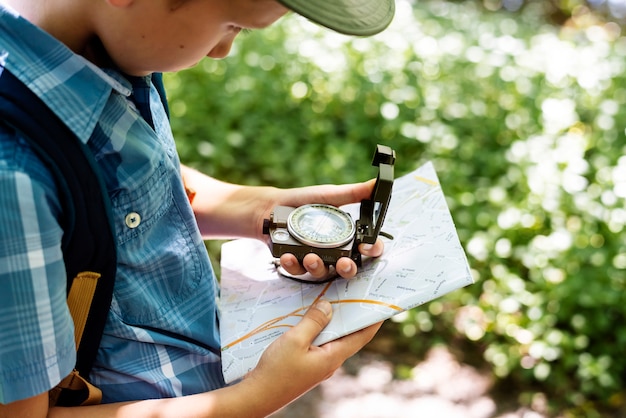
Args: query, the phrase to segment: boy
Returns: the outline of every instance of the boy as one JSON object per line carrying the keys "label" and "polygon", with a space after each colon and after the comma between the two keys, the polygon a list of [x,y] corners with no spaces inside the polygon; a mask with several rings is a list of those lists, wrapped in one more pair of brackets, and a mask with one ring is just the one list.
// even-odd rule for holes
{"label": "boy", "polygon": [[[262,240],[262,222],[275,205],[297,206],[313,202],[340,205],[368,198],[374,182],[339,186],[317,186],[291,190],[226,184],[180,165],[165,112],[149,76],[153,72],[174,71],[194,65],[204,57],[225,58],[239,30],[266,27],[292,9],[324,25],[346,33],[365,35],[381,31],[393,17],[393,0],[350,0],[338,1],[264,0],[0,0],[0,68],[11,72],[39,96],[92,151],[103,174],[112,204],[118,259],[115,289],[100,348],[89,379],[103,391],[103,405],[70,408],[48,407],[47,392],[72,370],[75,360],[72,322],[67,306],[65,269],[60,245],[63,233],[59,220],[62,216],[58,191],[47,168],[20,136],[0,121],[0,322],[0,417],[143,416],[246,417],[265,416],[277,410],[327,378],[376,334],[379,324],[318,348],[310,344],[333,315],[329,302],[322,302],[308,311],[301,322],[267,349],[257,368],[239,383],[224,388],[220,367],[215,281],[202,239],[222,237],[254,237]],[[284,255],[280,261],[292,275],[306,271],[320,278],[328,272],[318,256],[308,255],[300,266],[292,255]],[[351,278],[356,272],[356,264],[344,257],[335,266],[342,277]],[[377,256],[383,251],[381,242],[360,250],[364,255]],[[191,206],[184,187],[197,191]]]}

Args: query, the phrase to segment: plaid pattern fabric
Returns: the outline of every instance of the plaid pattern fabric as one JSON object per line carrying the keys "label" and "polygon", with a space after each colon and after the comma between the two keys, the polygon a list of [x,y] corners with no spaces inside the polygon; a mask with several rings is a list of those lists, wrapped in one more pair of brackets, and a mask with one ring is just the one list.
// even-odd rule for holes
{"label": "plaid pattern fabric", "polygon": [[[220,365],[216,281],[180,177],[180,166],[169,124],[157,92],[147,77],[130,79],[114,71],[97,68],[15,14],[0,5],[0,68],[6,67],[49,105],[76,135],[90,147],[103,172],[113,207],[118,253],[117,275],[113,299],[98,356],[91,375],[92,382],[102,389],[104,402],[178,396],[215,389],[224,386]],[[61,205],[49,171],[22,140],[0,124],[0,305],[0,403],[7,403],[46,391],[71,371],[74,363],[73,326],[65,303],[66,280],[60,245],[63,232],[59,226]]]}

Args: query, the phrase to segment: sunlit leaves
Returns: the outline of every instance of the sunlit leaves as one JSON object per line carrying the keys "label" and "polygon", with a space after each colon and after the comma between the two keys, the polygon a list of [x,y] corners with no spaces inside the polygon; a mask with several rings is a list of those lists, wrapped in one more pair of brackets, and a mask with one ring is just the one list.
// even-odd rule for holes
{"label": "sunlit leaves", "polygon": [[398,324],[398,337],[412,349],[462,338],[483,349],[484,358],[497,376],[533,384],[542,383],[547,399],[562,402],[561,408],[614,402],[626,376],[626,327],[619,326],[626,320],[626,124],[626,43],[615,23],[602,21],[575,7],[573,18],[563,27],[549,26],[538,13],[547,2],[495,1],[472,2],[420,1],[416,3],[398,0],[398,15],[388,30],[372,38],[355,38],[334,34],[293,15],[271,28],[246,35],[237,41],[232,56],[222,61],[205,60],[192,70],[166,76],[174,127],[182,160],[224,180],[287,187],[318,183],[363,181],[372,177],[371,150],[379,141],[395,147],[398,176],[428,159],[434,162],[477,283],[394,319]]}

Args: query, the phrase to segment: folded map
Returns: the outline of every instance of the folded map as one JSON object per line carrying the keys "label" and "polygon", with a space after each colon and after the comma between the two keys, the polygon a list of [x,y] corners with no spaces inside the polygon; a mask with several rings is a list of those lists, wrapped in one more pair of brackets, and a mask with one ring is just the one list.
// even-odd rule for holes
{"label": "folded map", "polygon": [[[221,270],[220,327],[222,346],[222,368],[227,383],[240,379],[255,366],[266,347],[287,330],[297,324],[308,308],[321,298],[330,301],[334,310],[331,322],[313,343],[320,345],[430,301],[473,282],[465,253],[461,245],[447,204],[432,163],[428,162],[414,171],[395,180],[391,200],[382,230],[394,239],[380,237],[385,243],[385,253],[379,258],[365,259],[356,276],[349,280],[340,278],[325,284],[303,284],[284,277],[277,272],[273,257],[265,244],[257,240],[241,239],[228,242],[222,246]],[[342,208],[358,216],[358,204]]]}

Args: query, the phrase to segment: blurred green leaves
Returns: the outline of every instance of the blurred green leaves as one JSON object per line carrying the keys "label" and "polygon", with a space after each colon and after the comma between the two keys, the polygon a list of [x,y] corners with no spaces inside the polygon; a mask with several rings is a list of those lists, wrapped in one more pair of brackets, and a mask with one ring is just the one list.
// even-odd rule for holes
{"label": "blurred green leaves", "polygon": [[484,11],[484,3],[432,1],[398,2],[398,14],[388,31],[369,39],[350,38],[325,31],[292,15],[271,28],[242,36],[231,56],[223,61],[205,60],[194,69],[165,76],[181,160],[218,178],[233,182],[291,187],[312,184],[363,181],[375,175],[369,163],[375,143],[390,144],[398,153],[397,174],[402,175],[429,159],[435,164],[477,283],[396,318],[399,342],[417,352],[435,343],[464,341],[479,348],[495,376],[544,393],[556,411],[568,410],[571,416],[594,416],[590,411],[624,406],[626,327],[626,210],[623,203],[626,197],[626,44],[618,26],[584,14],[580,8],[562,28],[547,24],[540,7],[523,7],[517,14]]}

